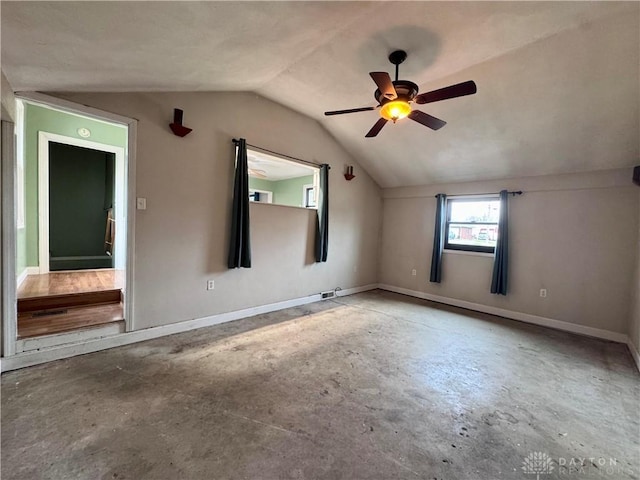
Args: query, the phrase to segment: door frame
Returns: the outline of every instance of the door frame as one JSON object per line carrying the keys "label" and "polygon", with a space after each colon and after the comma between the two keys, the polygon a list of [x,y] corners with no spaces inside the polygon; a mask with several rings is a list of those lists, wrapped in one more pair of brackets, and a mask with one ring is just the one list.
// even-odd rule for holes
{"label": "door frame", "polygon": [[114,269],[123,269],[126,264],[126,251],[122,248],[126,241],[126,217],[125,213],[126,199],[124,188],[126,184],[125,166],[125,149],[123,148],[43,131],[38,131],[38,206],[39,228],[38,240],[39,248],[39,271],[41,275],[50,272],[49,240],[50,233],[49,212],[49,193],[50,189],[49,172],[49,143],[53,142],[111,153],[115,154],[115,222],[116,226],[115,235]]}
{"label": "door frame", "polygon": [[[125,153],[126,177],[126,267],[124,301],[125,327],[126,332],[135,330],[134,287],[135,247],[135,217],[136,171],[137,119],[127,117],[36,92],[17,92],[14,97],[18,100],[88,117],[100,121],[120,124],[127,127],[128,137]],[[2,301],[4,318],[2,324],[3,356],[16,355],[17,334],[16,281],[15,277],[16,257],[16,240],[17,228],[15,217],[15,182],[17,166],[16,156],[14,154],[12,161],[2,161],[2,177],[3,189],[2,198],[3,240],[2,244],[3,272],[6,276],[13,272],[9,282],[3,282]],[[11,187],[5,190],[5,186]]]}
{"label": "door frame", "polygon": [[15,355],[17,334],[16,273],[16,236],[17,232],[16,199],[16,176],[17,166],[15,150],[15,126],[13,122],[3,120],[0,124],[2,137],[1,164],[2,195],[1,199],[2,215],[2,227],[1,232],[2,242],[2,257],[0,261],[2,268],[2,352],[3,356]]}

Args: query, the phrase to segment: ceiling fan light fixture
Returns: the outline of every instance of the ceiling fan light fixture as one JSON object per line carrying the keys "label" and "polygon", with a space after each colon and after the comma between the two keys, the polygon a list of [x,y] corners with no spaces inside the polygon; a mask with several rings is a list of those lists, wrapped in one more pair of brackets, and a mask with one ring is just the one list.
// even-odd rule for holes
{"label": "ceiling fan light fixture", "polygon": [[411,107],[409,103],[403,100],[396,100],[385,103],[381,108],[380,113],[381,117],[394,122],[394,123],[399,119],[407,117],[412,111]]}

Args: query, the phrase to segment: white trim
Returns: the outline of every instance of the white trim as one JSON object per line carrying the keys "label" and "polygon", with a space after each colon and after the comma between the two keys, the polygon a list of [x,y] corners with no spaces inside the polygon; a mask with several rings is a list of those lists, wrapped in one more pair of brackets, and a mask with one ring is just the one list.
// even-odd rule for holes
{"label": "white trim", "polygon": [[627,345],[632,356],[639,371],[640,371],[640,354],[638,350],[632,341],[630,337],[627,341]]}
{"label": "white trim", "polygon": [[461,250],[443,249],[443,253],[448,254],[466,255],[477,256],[481,256],[485,257],[494,258],[494,253],[480,252]]}
{"label": "white trim", "polygon": [[538,316],[521,312],[516,312],[496,307],[493,307],[447,297],[440,296],[394,286],[383,284],[379,284],[377,288],[410,296],[490,314],[537,325],[556,329],[587,336],[599,338],[621,343],[627,343],[628,335],[611,331]]}
{"label": "white trim", "polygon": [[39,273],[39,267],[26,267],[23,271],[17,278],[16,284],[16,288],[19,288],[22,283],[23,283],[27,276],[31,275],[35,275]]}
{"label": "white trim", "polygon": [[20,275],[19,274],[16,280],[16,289],[18,289],[24,281],[28,275],[28,267],[27,269],[26,267]]}
{"label": "white trim", "polygon": [[45,349],[69,344],[86,342],[90,340],[116,335],[124,332],[124,326],[120,321],[89,328],[55,334],[22,339],[17,340],[16,345],[16,353]]}
{"label": "white trim", "polygon": [[491,193],[487,194],[470,194],[448,195],[446,196],[446,200],[463,200],[468,199],[470,200],[486,198],[492,198],[499,199],[499,193]]}
{"label": "white trim", "polygon": [[66,100],[37,92],[14,92],[16,98],[36,105],[55,110],[61,110],[65,112],[84,117],[89,117],[97,121],[104,123],[116,123],[127,126],[133,121],[137,122],[137,120],[131,118],[108,112],[84,105],[79,104]]}
{"label": "white trim", "polygon": [[16,211],[15,207],[16,177],[15,134],[15,124],[11,122],[1,121],[1,128],[2,148],[0,152],[1,186],[2,190],[1,205],[2,212],[1,219],[1,233],[2,257],[0,261],[2,268],[1,278],[2,282],[2,328],[3,356],[8,357],[15,354],[15,341],[17,337],[16,268]]}
{"label": "white trim", "polygon": [[16,101],[16,122],[15,126],[16,136],[16,174],[17,182],[15,195],[16,221],[17,229],[20,230],[26,228],[26,221],[25,174],[24,141],[25,137],[24,130],[24,105],[21,101]]}
{"label": "white trim", "polygon": [[378,289],[378,284],[370,284],[363,286],[350,288],[337,290],[337,288],[335,292],[337,297],[347,296],[367,291]]}
{"label": "white trim", "polygon": [[128,128],[128,140],[126,154],[127,161],[126,188],[126,198],[125,204],[128,210],[126,217],[126,258],[125,285],[123,289],[123,296],[125,320],[125,327],[127,332],[134,330],[134,298],[133,293],[134,289],[135,243],[136,195],[136,170],[137,120],[129,119]]}
{"label": "white trim", "polygon": [[284,309],[321,301],[320,293],[308,296],[274,303],[175,323],[89,340],[74,344],[58,345],[36,351],[25,352],[17,354],[11,357],[3,358],[0,364],[0,371],[4,372],[61,359],[94,352],[106,349],[130,344],[192,330],[216,325],[240,319]]}
{"label": "white trim", "polygon": [[114,257],[114,269],[124,269],[126,264],[126,249],[121,247],[125,245],[126,237],[125,207],[126,203],[124,188],[126,180],[125,170],[126,164],[124,148],[81,139],[74,138],[43,131],[38,131],[38,206],[39,228],[38,240],[39,246],[39,265],[41,274],[49,273],[50,266],[49,255],[49,143],[53,142],[85,148],[112,153],[115,155],[115,207],[116,233]]}

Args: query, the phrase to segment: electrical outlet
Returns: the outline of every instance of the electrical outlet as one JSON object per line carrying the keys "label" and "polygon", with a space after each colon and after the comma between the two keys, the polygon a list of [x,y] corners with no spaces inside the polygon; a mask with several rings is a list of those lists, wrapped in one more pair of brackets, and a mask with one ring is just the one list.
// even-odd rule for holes
{"label": "electrical outlet", "polygon": [[418,275],[417,274],[417,273],[416,269],[412,269],[411,275],[414,276]]}
{"label": "electrical outlet", "polygon": [[215,284],[214,280],[208,280],[207,283],[207,290],[214,290],[215,286]]}
{"label": "electrical outlet", "polygon": [[138,210],[146,210],[146,198],[140,197],[139,198],[138,196],[136,204]]}
{"label": "electrical outlet", "polygon": [[545,298],[547,297],[547,289],[540,289],[540,297]]}

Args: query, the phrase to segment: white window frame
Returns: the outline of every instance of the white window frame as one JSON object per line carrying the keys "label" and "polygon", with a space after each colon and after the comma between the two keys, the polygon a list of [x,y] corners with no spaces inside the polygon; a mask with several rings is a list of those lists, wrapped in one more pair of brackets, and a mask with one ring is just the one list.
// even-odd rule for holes
{"label": "white window frame", "polygon": [[[317,188],[315,184],[307,184],[303,186],[302,191],[303,196],[302,205],[306,208],[317,209]],[[307,192],[310,188],[313,193],[313,205],[307,205]],[[315,174],[314,179],[315,181]]]}
{"label": "white window frame", "polygon": [[273,192],[264,190],[256,189],[251,188],[250,190],[249,188],[249,194],[254,193],[252,192],[258,193],[261,195],[266,195],[267,199],[267,201],[266,202],[251,200],[250,198],[250,202],[255,203],[259,203],[272,204],[273,202]]}
{"label": "white window frame", "polygon": [[[468,255],[484,256],[493,257],[495,253],[495,247],[493,247],[492,251],[489,251],[468,245],[459,245],[459,248],[451,248],[448,241],[449,229],[450,202],[461,201],[475,201],[488,200],[492,201],[500,198],[498,194],[480,194],[478,195],[465,195],[449,196],[446,198],[445,211],[445,226],[443,234],[444,236],[444,253],[450,253]],[[496,222],[496,228],[498,223]]]}

